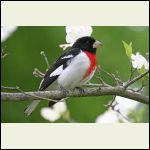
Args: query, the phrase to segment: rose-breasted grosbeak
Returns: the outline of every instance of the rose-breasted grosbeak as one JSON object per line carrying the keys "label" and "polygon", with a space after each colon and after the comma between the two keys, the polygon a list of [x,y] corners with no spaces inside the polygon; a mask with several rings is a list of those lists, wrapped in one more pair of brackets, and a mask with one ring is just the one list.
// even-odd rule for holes
{"label": "rose-breasted grosbeak", "polygon": [[[39,87],[39,91],[50,90],[57,90],[61,88],[68,89],[72,89],[76,87],[80,87],[84,84],[88,82],[93,76],[96,69],[96,48],[100,47],[102,45],[101,42],[97,41],[94,38],[86,36],[76,40],[76,41],[71,48],[60,56],[56,61],[49,69],[46,73]],[[35,100],[26,108],[25,113],[28,117],[31,114],[36,107],[40,101],[41,100]],[[50,102],[48,106],[52,106],[56,102]]]}

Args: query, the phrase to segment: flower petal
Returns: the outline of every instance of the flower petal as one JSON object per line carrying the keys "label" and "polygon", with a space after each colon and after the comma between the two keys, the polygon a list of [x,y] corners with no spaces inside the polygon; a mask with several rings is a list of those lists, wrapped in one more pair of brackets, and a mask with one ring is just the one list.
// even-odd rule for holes
{"label": "flower petal", "polygon": [[135,56],[133,53],[131,57],[132,63],[133,68],[141,69],[142,67],[143,65],[147,71],[149,68],[149,62],[144,58],[146,57],[144,57],[139,53],[137,52]]}
{"label": "flower petal", "polygon": [[53,107],[54,111],[58,113],[59,114],[60,114],[64,113],[67,109],[66,103],[64,102],[60,102],[56,103]]}
{"label": "flower petal", "polygon": [[66,38],[66,42],[72,44],[79,38],[85,36],[90,36],[92,33],[92,27],[90,26],[66,26],[66,35],[67,33]]}
{"label": "flower petal", "polygon": [[60,118],[60,114],[52,109],[48,107],[44,107],[46,108],[42,108],[40,114],[41,112],[41,116],[45,119],[51,121],[49,122],[53,122],[59,119]]}
{"label": "flower petal", "polygon": [[11,36],[12,33],[16,31],[17,27],[18,26],[2,26],[1,29],[1,42],[3,42],[10,36]]}

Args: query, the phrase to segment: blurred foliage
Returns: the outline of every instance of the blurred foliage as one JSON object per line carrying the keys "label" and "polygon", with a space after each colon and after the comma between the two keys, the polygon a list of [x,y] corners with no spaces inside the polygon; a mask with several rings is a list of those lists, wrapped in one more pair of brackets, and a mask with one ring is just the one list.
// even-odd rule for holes
{"label": "blurred foliage", "polygon": [[139,105],[139,107],[137,109],[133,110],[132,109],[128,115],[128,118],[130,118],[130,121],[136,123],[140,122],[145,123],[149,122],[148,116],[149,112],[148,108],[149,110],[148,106],[143,107]]}
{"label": "blurred foliage", "polygon": [[[59,48],[59,44],[63,44],[66,43],[65,38],[65,26],[42,26],[44,27],[37,26],[33,26],[27,27],[21,26],[14,32],[12,36],[7,39],[1,46],[8,55],[2,60],[1,65],[1,84],[5,86],[18,86],[25,91],[37,91],[41,78],[35,78],[32,74],[35,67],[39,68],[42,72],[46,72],[46,65],[43,58],[40,53],[43,49],[48,58],[51,65],[59,55],[63,52],[61,48]],[[118,71],[120,76],[123,81],[127,80],[130,70],[130,63],[128,57],[126,56],[122,41],[126,41],[129,44],[132,40],[133,53],[138,51],[144,56],[148,52],[149,42],[149,38],[148,27],[122,27],[118,26],[114,27],[108,26],[95,26],[93,28],[93,32],[92,36],[99,40],[103,43],[103,47],[97,51],[97,55],[98,63],[101,67],[110,72],[115,73],[116,69]],[[75,98],[71,98],[67,101],[67,105],[70,112],[71,117],[78,122],[94,122],[97,116],[102,113],[106,110],[105,106],[112,97],[110,96],[105,96],[101,97],[93,97]],[[40,116],[40,111],[41,107],[47,106],[47,102],[41,102],[40,104],[31,117],[27,118],[23,112],[26,106],[31,102],[27,101],[23,102],[1,102],[1,122],[48,122]],[[148,122],[148,108],[145,109],[145,105],[142,105],[143,109],[140,113],[146,115],[140,115],[142,116],[140,121]],[[112,80],[104,74],[102,74],[102,77],[106,83],[113,84]],[[99,81],[94,77],[91,82],[98,83]],[[145,95],[148,95],[148,87],[144,92]],[[65,122],[62,118],[56,122]]]}

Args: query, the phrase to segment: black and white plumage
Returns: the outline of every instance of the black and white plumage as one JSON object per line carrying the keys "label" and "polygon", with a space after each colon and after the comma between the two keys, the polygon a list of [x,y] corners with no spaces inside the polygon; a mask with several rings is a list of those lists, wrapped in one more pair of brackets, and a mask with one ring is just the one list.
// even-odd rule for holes
{"label": "black and white plumage", "polygon": [[[100,46],[101,44],[100,42],[91,37],[81,37],[83,38],[79,38],[67,52],[63,53],[49,69],[46,73],[39,87],[39,91],[50,90],[57,90],[61,88],[68,89],[72,89],[76,87],[80,87],[91,79],[96,69],[96,48]],[[35,100],[29,105],[25,111],[25,115],[29,116],[36,107],[40,101],[41,100]],[[54,104],[54,102],[50,102],[50,106]]]}
{"label": "black and white plumage", "polygon": [[[49,89],[55,90],[59,88],[55,86],[57,85],[52,83],[54,83],[54,81],[58,81],[58,78],[62,73],[69,65],[75,56],[79,54],[81,51],[80,49],[74,48],[75,49],[70,49],[72,50],[68,51],[59,57],[56,61],[50,68],[46,73],[43,80],[42,81],[40,85],[39,90],[42,91],[46,89],[50,84],[54,84],[50,86]],[[62,85],[62,87],[66,88],[66,87]],[[58,85],[59,86],[62,84]],[[67,76],[68,78],[68,75]]]}

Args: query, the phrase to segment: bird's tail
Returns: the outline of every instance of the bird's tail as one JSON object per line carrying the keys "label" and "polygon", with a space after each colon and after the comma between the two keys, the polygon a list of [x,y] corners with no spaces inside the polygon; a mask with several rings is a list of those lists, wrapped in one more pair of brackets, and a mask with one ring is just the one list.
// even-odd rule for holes
{"label": "bird's tail", "polygon": [[40,100],[35,100],[30,104],[28,105],[24,112],[26,116],[30,116],[37,106],[39,104]]}

